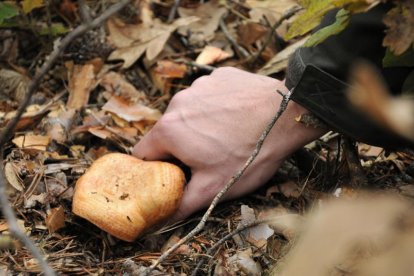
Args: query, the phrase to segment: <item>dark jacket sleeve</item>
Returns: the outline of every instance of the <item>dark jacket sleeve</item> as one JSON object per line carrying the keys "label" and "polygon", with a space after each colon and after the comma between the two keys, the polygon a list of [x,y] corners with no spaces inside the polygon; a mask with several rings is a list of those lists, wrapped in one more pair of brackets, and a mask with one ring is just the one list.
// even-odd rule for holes
{"label": "dark jacket sleeve", "polygon": [[[357,140],[371,144],[386,147],[403,147],[411,144],[404,139],[383,129],[349,104],[346,97],[348,76],[354,62],[361,59],[367,60],[377,66],[392,92],[400,92],[404,81],[413,68],[403,67],[383,68],[382,61],[386,50],[382,46],[385,27],[382,22],[383,15],[391,7],[381,4],[366,13],[353,15],[346,29],[339,34],[331,36],[321,43],[313,47],[302,47],[295,52],[290,59],[286,79],[286,84],[289,89],[293,89],[292,100],[302,105],[328,124],[332,128]],[[321,23],[321,27],[328,25],[334,21],[336,11],[327,15]]]}

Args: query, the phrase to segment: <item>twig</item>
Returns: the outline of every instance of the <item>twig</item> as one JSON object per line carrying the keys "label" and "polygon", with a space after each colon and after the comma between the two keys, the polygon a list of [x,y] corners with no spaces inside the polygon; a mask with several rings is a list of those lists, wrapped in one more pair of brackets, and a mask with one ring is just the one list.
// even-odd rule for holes
{"label": "twig", "polygon": [[226,26],[224,20],[225,15],[221,17],[219,23],[220,28],[223,32],[225,36],[229,41],[235,49],[242,57],[242,58],[246,58],[250,56],[250,55],[244,48],[240,46],[232,36]]}
{"label": "twig", "polygon": [[[41,67],[39,73],[35,75],[27,90],[25,97],[17,110],[15,115],[4,128],[0,135],[0,149],[10,139],[16,126],[29,103],[32,95],[37,89],[43,77],[50,69],[54,63],[69,44],[77,37],[83,34],[91,29],[101,25],[104,21],[124,7],[131,0],[122,0],[110,7],[98,17],[91,21],[78,26],[64,38],[62,40],[59,46],[53,50],[48,59]],[[0,173],[0,201],[2,212],[8,223],[10,232],[21,241],[37,260],[45,276],[46,275],[55,275],[54,271],[47,264],[39,250],[31,240],[21,231],[16,222],[16,216],[8,201],[6,190],[7,181],[4,172],[4,168],[1,168]],[[2,162],[3,153],[1,153],[0,160]]]}
{"label": "twig", "polygon": [[301,10],[301,7],[297,6],[296,6],[291,9],[287,11],[284,15],[282,15],[280,19],[274,23],[275,24],[271,27],[271,31],[268,36],[266,40],[262,45],[258,52],[254,55],[251,62],[252,64],[256,62],[263,52],[267,46],[271,41],[275,33],[277,28],[286,20],[293,16],[294,14],[300,10]]}
{"label": "twig", "polygon": [[[266,222],[268,220],[255,220],[255,221],[248,223],[239,225],[236,229],[225,236],[218,241],[208,250],[204,256],[212,256],[218,247],[222,245],[223,243],[235,235],[251,227],[253,227],[262,223]],[[205,262],[207,260],[203,257],[198,263],[196,267],[192,273],[191,276],[196,276],[198,271]]]}
{"label": "twig", "polygon": [[188,64],[188,65],[195,68],[205,71],[206,73],[210,73],[216,69],[216,67],[209,65],[207,65],[199,64],[195,62],[190,61],[186,63]]}
{"label": "twig", "polygon": [[168,23],[169,23],[173,22],[178,8],[180,4],[180,0],[175,0],[168,17],[167,22]]}
{"label": "twig", "polygon": [[90,9],[85,0],[79,0],[79,7],[80,13],[82,20],[88,24],[92,21],[92,18],[90,13]]}
{"label": "twig", "polygon": [[237,172],[233,176],[229,181],[215,197],[207,210],[196,227],[160,256],[158,260],[152,265],[149,268],[144,275],[147,275],[157,266],[162,262],[173,252],[180,246],[192,238],[203,229],[208,218],[213,210],[220,200],[224,195],[241,177],[258,155],[265,140],[274,125],[286,109],[291,97],[293,90],[289,91],[287,94],[283,94],[281,91],[277,90],[277,91],[283,98],[281,102],[278,110],[261,135],[257,142],[254,150],[242,168]]}

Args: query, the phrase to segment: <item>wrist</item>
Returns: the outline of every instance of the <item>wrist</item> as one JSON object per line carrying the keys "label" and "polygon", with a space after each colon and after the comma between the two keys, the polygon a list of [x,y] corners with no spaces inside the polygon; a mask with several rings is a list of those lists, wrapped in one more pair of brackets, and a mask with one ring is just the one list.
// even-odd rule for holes
{"label": "wrist", "polygon": [[288,105],[285,111],[281,116],[272,131],[276,133],[277,141],[273,141],[279,144],[278,147],[279,151],[274,152],[284,160],[288,156],[300,148],[314,140],[318,138],[327,132],[327,129],[322,128],[311,125],[306,125],[297,120],[302,116],[310,113],[306,108],[299,104],[293,101],[289,101]]}

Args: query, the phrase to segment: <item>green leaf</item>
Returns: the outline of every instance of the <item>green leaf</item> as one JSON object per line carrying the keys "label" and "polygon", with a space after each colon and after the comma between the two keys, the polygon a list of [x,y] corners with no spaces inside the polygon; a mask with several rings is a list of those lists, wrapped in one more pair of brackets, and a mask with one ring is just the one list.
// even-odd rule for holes
{"label": "green leaf", "polygon": [[[288,40],[293,38],[304,34],[312,30],[319,25],[321,21],[325,14],[335,8],[352,7],[350,11],[354,12],[361,11],[361,6],[366,5],[374,1],[372,0],[303,0],[299,2],[306,10],[298,16],[296,18],[292,23],[288,31],[285,36],[285,39]],[[353,9],[357,7],[359,8],[355,11]]]}
{"label": "green leaf", "polygon": [[4,20],[9,19],[18,15],[19,13],[19,12],[18,8],[14,5],[9,3],[3,3],[5,2],[1,3],[0,4],[0,24],[2,24]]}
{"label": "green leaf", "polygon": [[385,57],[384,55],[383,62],[383,66],[386,67],[401,67],[399,66],[406,67],[410,67],[414,66],[414,49],[410,47],[410,48],[400,55],[395,55],[388,47],[386,50]]}
{"label": "green leaf", "polygon": [[40,35],[49,35],[56,36],[67,33],[69,30],[61,23],[54,23],[49,27],[44,27],[39,30]]}
{"label": "green leaf", "polygon": [[311,47],[316,45],[320,43],[330,36],[340,33],[341,31],[345,29],[349,22],[350,16],[349,12],[346,10],[342,9],[341,8],[336,15],[336,20],[334,23],[319,30],[313,34],[311,36],[306,42],[303,47]]}

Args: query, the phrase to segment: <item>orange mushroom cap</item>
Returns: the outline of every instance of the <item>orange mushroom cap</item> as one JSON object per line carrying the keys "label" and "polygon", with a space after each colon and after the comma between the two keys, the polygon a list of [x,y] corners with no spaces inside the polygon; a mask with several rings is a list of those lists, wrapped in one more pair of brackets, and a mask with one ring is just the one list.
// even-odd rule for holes
{"label": "orange mushroom cap", "polygon": [[170,163],[157,161],[144,161],[128,155],[119,153],[110,153],[96,160],[85,174],[77,181],[73,201],[72,209],[75,214],[86,219],[117,238],[127,241],[133,241],[145,230],[172,215],[177,209],[182,197],[186,177],[180,168]]}

